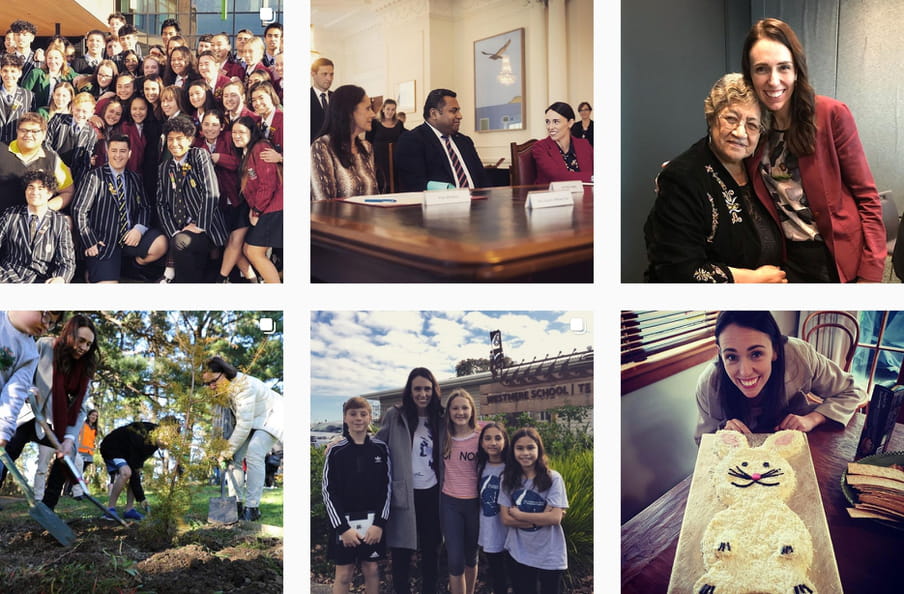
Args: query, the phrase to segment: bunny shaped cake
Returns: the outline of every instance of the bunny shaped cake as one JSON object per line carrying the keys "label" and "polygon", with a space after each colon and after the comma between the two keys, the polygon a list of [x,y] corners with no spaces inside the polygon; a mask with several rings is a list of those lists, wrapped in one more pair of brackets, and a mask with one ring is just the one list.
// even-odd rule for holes
{"label": "bunny shaped cake", "polygon": [[712,471],[715,493],[726,509],[718,512],[706,528],[701,545],[706,572],[695,584],[693,592],[700,594],[728,594],[765,593],[809,594],[817,591],[807,574],[813,558],[812,538],[801,518],[785,504],[796,487],[795,473],[788,460],[805,448],[805,438],[799,431],[780,431],[769,436],[762,446],[751,448],[744,434],[734,431],[718,431],[715,437],[715,450],[719,459]]}

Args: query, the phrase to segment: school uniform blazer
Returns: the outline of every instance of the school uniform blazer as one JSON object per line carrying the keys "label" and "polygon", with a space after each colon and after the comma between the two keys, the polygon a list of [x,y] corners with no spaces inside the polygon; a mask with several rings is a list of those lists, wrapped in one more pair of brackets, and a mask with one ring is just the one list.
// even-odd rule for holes
{"label": "school uniform blazer", "polygon": [[86,124],[76,131],[73,124],[73,117],[69,114],[63,114],[57,113],[49,120],[45,143],[53,149],[70,169],[75,184],[80,184],[83,177],[91,168],[90,160],[98,137],[90,124]]}
{"label": "school uniform blazer", "polygon": [[568,171],[559,148],[555,141],[547,137],[536,142],[531,148],[531,156],[534,161],[536,173],[534,184],[547,184],[552,181],[573,180],[579,180],[583,182],[590,182],[593,174],[593,149],[588,141],[580,138],[570,137],[580,170],[576,172]]}
{"label": "school uniform blazer", "polygon": [[[317,138],[325,120],[325,113],[318,93],[316,93],[313,87],[310,87],[310,101],[311,123],[311,144]],[[332,91],[327,91],[327,102],[331,101],[332,95]]]}
{"label": "school uniform blazer", "polygon": [[[227,139],[228,131],[224,131],[218,136],[212,152],[220,155],[215,165],[215,169],[220,195],[219,203],[222,208],[227,205],[238,206],[243,202],[239,192],[239,175],[238,170],[241,163],[241,158],[233,148],[231,141]],[[196,137],[194,141],[193,146],[209,152],[206,141],[203,137]]]}
{"label": "school uniform blazer", "polygon": [[219,193],[214,167],[208,151],[197,148],[190,148],[186,157],[186,162],[191,168],[186,176],[182,176],[180,171],[172,171],[173,160],[171,156],[162,161],[158,169],[158,182],[156,200],[157,214],[164,232],[170,238],[183,229],[176,224],[174,206],[177,196],[181,194],[185,204],[189,219],[205,232],[215,246],[223,246],[228,236],[224,219],[218,205]]}
{"label": "school uniform blazer", "polygon": [[[426,122],[402,134],[395,146],[395,156],[396,178],[402,192],[426,190],[428,181],[436,181],[456,184],[456,177],[453,171],[444,145]],[[471,139],[464,134],[454,133],[451,138],[456,145],[476,188],[486,187],[488,184],[482,163]]]}
{"label": "school uniform blazer", "polygon": [[259,379],[239,372],[229,384],[229,398],[236,421],[235,427],[228,441],[228,457],[232,456],[247,440],[253,430],[264,430],[281,442],[283,438],[283,395],[271,389]]}
{"label": "school uniform blazer", "polygon": [[17,137],[17,128],[18,119],[25,113],[31,111],[34,100],[34,95],[31,91],[18,86],[13,94],[12,104],[7,105],[5,99],[5,90],[0,89],[0,141],[8,144]]}
{"label": "school uniform blazer", "polygon": [[245,180],[245,185],[242,194],[252,211],[260,214],[276,212],[283,210],[283,192],[282,175],[279,164],[265,162],[261,157],[261,152],[268,148],[272,148],[269,142],[262,140],[253,145],[251,155],[246,159],[241,175]]}
{"label": "school uniform blazer", "polygon": [[[265,130],[267,138],[272,144],[274,149],[281,153],[283,150],[283,127],[284,115],[282,110],[277,108],[274,114],[268,130]],[[264,121],[261,118],[261,123]]]}
{"label": "school uniform blazer", "polygon": [[[53,429],[53,398],[52,394],[53,376],[53,337],[42,337],[37,340],[36,344],[39,355],[38,366],[34,376],[34,384],[38,391],[36,400],[38,408],[42,413],[44,418]],[[74,453],[76,453],[80,444],[81,429],[87,417],[87,409],[85,405],[89,398],[91,382],[89,382],[82,402],[82,406],[74,424],[66,427],[64,438],[71,438],[75,444]],[[17,419],[17,426],[20,426],[36,418],[35,412],[27,400]],[[45,432],[38,423],[35,428],[38,439],[43,439]]]}
{"label": "school uniform blazer", "polygon": [[33,283],[39,275],[47,277],[62,277],[68,283],[73,277],[75,270],[75,253],[73,243],[71,226],[67,217],[59,212],[48,210],[33,243],[29,238],[29,218],[26,204],[7,208],[0,217],[0,283]]}
{"label": "school uniform blazer", "polygon": [[[417,550],[418,544],[414,498],[412,459],[412,439],[407,420],[400,407],[396,406],[386,411],[376,438],[384,442],[389,446],[392,476],[391,489],[391,509],[385,532],[386,543],[389,548],[404,548]],[[442,456],[444,433],[440,427],[433,439],[434,460],[438,483],[438,492],[441,492],[444,471]]]}
{"label": "school uniform blazer", "polygon": [[240,80],[243,80],[245,76],[245,67],[241,64],[234,60],[234,59],[231,55],[223,65],[219,72],[231,80],[234,76]]}
{"label": "school uniform blazer", "polygon": [[[33,105],[33,109],[49,105],[52,92],[50,85],[50,77],[48,72],[41,68],[35,68],[27,75],[23,74],[21,81],[21,87],[34,93]],[[61,74],[58,80],[71,82],[76,77],[76,72],[70,68],[69,73],[65,75]]]}
{"label": "school uniform blazer", "polygon": [[[887,253],[882,211],[877,189],[862,146],[852,114],[845,104],[825,96],[816,96],[816,127],[815,153],[798,158],[802,187],[815,217],[817,228],[834,258],[840,281],[847,282],[858,280],[881,282]],[[780,221],[776,206],[767,189],[760,170],[760,162],[766,143],[761,143],[753,158],[747,160],[748,172],[757,196],[780,226]]]}
{"label": "school uniform blazer", "polygon": [[[120,222],[118,205],[120,198],[114,195],[116,185],[111,167],[105,165],[91,170],[78,188],[73,203],[73,209],[76,227],[79,237],[80,248],[84,250],[102,242],[105,245],[98,245],[99,253],[97,257],[101,260],[109,260],[114,254],[115,248],[122,245],[122,237],[119,232]],[[130,231],[135,225],[149,226],[150,216],[150,208],[145,198],[142,180],[138,174],[127,169],[123,173],[127,226]]]}

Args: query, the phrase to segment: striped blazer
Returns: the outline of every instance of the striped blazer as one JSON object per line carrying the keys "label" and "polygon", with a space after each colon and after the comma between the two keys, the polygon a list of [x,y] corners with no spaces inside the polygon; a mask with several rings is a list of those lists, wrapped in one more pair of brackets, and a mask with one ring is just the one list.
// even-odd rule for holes
{"label": "striped blazer", "polygon": [[44,144],[53,149],[70,169],[74,182],[78,186],[91,167],[91,157],[98,137],[89,123],[83,126],[77,132],[73,126],[73,117],[69,114],[63,114],[57,113],[50,119]]}
{"label": "striped blazer", "polygon": [[[85,250],[101,242],[105,245],[98,245],[100,261],[112,258],[115,246],[121,246],[123,238],[119,235],[120,225],[118,203],[119,198],[115,194],[114,174],[108,165],[91,169],[77,189],[73,203],[73,212],[81,250]],[[145,197],[143,183],[138,174],[126,169],[123,174],[124,191],[126,203],[127,226],[130,231],[136,225],[149,226],[150,216],[150,207]]]}
{"label": "striped blazer", "polygon": [[219,189],[213,163],[207,150],[194,147],[189,149],[185,161],[190,168],[185,176],[176,167],[171,156],[162,161],[158,169],[158,183],[156,199],[157,212],[160,223],[167,236],[171,238],[182,229],[175,220],[175,204],[179,195],[184,200],[189,220],[205,231],[213,244],[217,246],[225,245],[228,233],[219,205]]}
{"label": "striped blazer", "polygon": [[17,127],[18,119],[25,113],[31,111],[34,100],[34,96],[32,91],[17,86],[17,88],[13,95],[11,104],[7,105],[5,98],[6,93],[4,89],[0,89],[0,141],[8,144],[17,137]]}
{"label": "striped blazer", "polygon": [[6,209],[0,217],[0,283],[34,283],[39,277],[44,280],[54,277],[61,277],[70,282],[75,272],[75,253],[73,243],[71,225],[68,217],[56,211],[48,210],[33,242],[29,241],[28,210],[26,205],[18,205]]}

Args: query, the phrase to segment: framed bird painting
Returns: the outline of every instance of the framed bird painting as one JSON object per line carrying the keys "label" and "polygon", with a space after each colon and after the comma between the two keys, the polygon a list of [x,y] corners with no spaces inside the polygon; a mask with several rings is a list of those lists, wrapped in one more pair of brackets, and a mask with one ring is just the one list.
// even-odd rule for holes
{"label": "framed bird painting", "polygon": [[525,129],[525,109],[524,102],[525,87],[524,74],[524,27],[474,41],[475,102],[475,113],[476,131],[483,132]]}

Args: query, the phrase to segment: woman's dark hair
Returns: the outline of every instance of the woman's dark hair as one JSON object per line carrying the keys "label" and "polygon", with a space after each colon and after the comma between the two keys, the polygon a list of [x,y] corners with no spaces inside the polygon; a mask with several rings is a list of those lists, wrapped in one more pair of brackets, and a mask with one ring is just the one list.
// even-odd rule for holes
{"label": "woman's dark hair", "polygon": [[[765,333],[769,338],[776,358],[772,363],[772,368],[769,379],[760,393],[763,410],[762,416],[757,424],[758,429],[770,431],[780,421],[782,394],[784,387],[785,355],[784,348],[787,338],[782,334],[774,317],[769,311],[721,311],[717,318],[714,332],[717,347],[721,333],[729,326],[733,325]],[[723,411],[727,419],[738,418],[750,427],[750,401],[736,386],[726,372],[721,352],[716,362],[719,371],[717,393]]]}
{"label": "woman's dark hair", "polygon": [[[139,76],[138,72],[142,65],[142,62],[135,51],[127,49],[120,54],[120,62],[123,67],[123,72],[130,72],[135,76]],[[125,64],[125,59],[130,56],[135,57],[138,61],[134,71],[129,70]]]}
{"label": "woman's dark hair", "polygon": [[[241,116],[229,124],[230,133],[235,125],[240,124],[246,127],[250,132],[250,138],[247,146],[244,150],[239,170],[241,178],[241,190],[244,191],[247,180],[247,176],[248,172],[246,166],[247,161],[252,158],[254,146],[259,142],[269,142],[253,118],[249,116]],[[240,150],[232,144],[236,151]]]}
{"label": "woman's dark hair", "polygon": [[99,365],[101,356],[95,326],[91,319],[82,314],[75,314],[67,321],[53,345],[53,362],[55,367],[68,374],[72,369],[76,361],[72,355],[78,340],[78,330],[84,327],[88,328],[95,336],[89,349],[80,359],[85,362],[85,372],[89,378],[93,377]]}
{"label": "woman's dark hair", "polygon": [[517,441],[525,436],[531,439],[537,444],[537,459],[534,466],[536,474],[533,480],[534,489],[541,492],[550,488],[552,484],[552,478],[549,473],[548,460],[542,440],[536,429],[532,427],[526,427],[518,430],[512,435],[508,455],[506,459],[506,466],[503,472],[502,486],[508,493],[512,493],[523,484],[524,474],[521,465],[515,458],[514,448]]}
{"label": "woman's dark hair", "polygon": [[93,413],[97,413],[99,418],[99,413],[97,409],[90,409],[87,414],[86,417],[86,422],[92,429],[96,430],[98,425],[98,421],[96,418],[93,424],[89,422],[90,416]]}
{"label": "woman's dark hair", "polygon": [[588,110],[592,111],[592,106],[587,102],[585,101],[580,103],[578,107],[578,111],[579,111],[586,106]]}
{"label": "woman's dark hair", "polygon": [[[379,120],[385,118],[385,107],[388,105],[396,105],[397,107],[397,102],[393,99],[389,98],[384,101],[380,109]],[[397,121],[398,118],[397,113],[393,115],[392,121]]]}
{"label": "woman's dark hair", "polygon": [[[330,148],[343,167],[351,168],[353,157],[351,148],[352,136],[352,121],[354,112],[366,95],[363,88],[353,85],[342,85],[332,95],[319,136],[328,135]],[[367,155],[368,152],[360,138],[354,138],[358,152]]]}
{"label": "woman's dark hair", "polygon": [[567,119],[571,120],[575,120],[575,115],[573,110],[571,106],[567,103],[563,102],[556,102],[547,107],[544,113],[551,110],[561,115]]}
{"label": "woman's dark hair", "polygon": [[143,101],[147,110],[147,114],[145,118],[145,122],[150,119],[154,119],[153,107],[147,99],[142,94],[135,93],[128,101],[124,108],[123,119],[134,123],[131,112],[132,104],[137,100]]}
{"label": "woman's dark hair", "polygon": [[233,380],[237,374],[237,369],[227,362],[220,356],[215,356],[207,361],[206,366],[210,372],[223,374],[229,381]]}
{"label": "woman's dark hair", "polygon": [[443,408],[441,404],[441,390],[432,372],[425,368],[420,367],[414,369],[410,372],[403,391],[401,409],[408,423],[408,427],[412,438],[418,425],[418,410],[413,398],[412,384],[415,378],[420,377],[427,379],[431,383],[432,389],[431,399],[427,407],[428,426],[434,440],[434,456],[438,456],[439,448],[435,446],[438,439],[441,427],[441,419],[443,412]]}
{"label": "woman's dark hair", "polygon": [[815,147],[816,126],[815,121],[815,92],[809,81],[806,57],[801,43],[791,27],[779,19],[767,18],[759,21],[751,28],[744,43],[742,57],[742,71],[747,82],[753,87],[750,54],[753,46],[761,39],[769,39],[788,47],[792,57],[796,78],[791,99],[791,124],[785,134],[785,138],[792,153],[798,157],[813,154]]}
{"label": "woman's dark hair", "polygon": [[488,429],[497,429],[503,434],[504,445],[500,453],[503,463],[507,460],[510,448],[510,443],[507,431],[501,423],[493,421],[489,421],[483,426],[480,432],[478,440],[478,448],[476,456],[477,468],[477,476],[479,481],[486,464],[489,462],[489,456],[483,449],[481,444],[485,434]]}
{"label": "woman's dark hair", "polygon": [[170,85],[175,83],[177,75],[172,69],[171,65],[173,54],[178,53],[183,54],[186,62],[185,70],[182,76],[187,80],[197,79],[200,76],[197,71],[196,63],[193,51],[186,46],[176,46],[170,52],[166,67],[164,73],[164,80]]}
{"label": "woman's dark hair", "polygon": [[204,90],[205,94],[203,109],[205,113],[217,105],[214,95],[208,83],[203,78],[192,81],[185,86],[184,89],[183,97],[192,114],[197,114],[197,109],[191,102],[189,98],[189,92],[193,86],[199,86]]}

